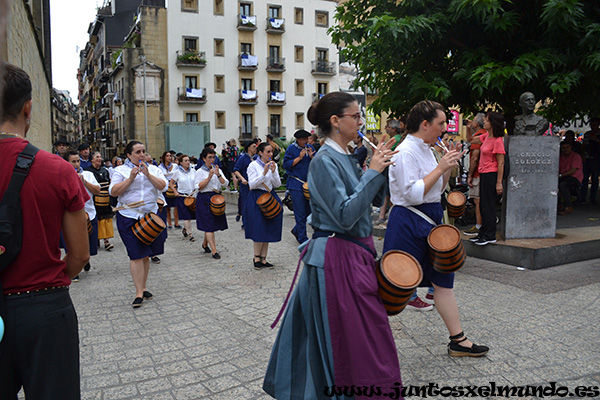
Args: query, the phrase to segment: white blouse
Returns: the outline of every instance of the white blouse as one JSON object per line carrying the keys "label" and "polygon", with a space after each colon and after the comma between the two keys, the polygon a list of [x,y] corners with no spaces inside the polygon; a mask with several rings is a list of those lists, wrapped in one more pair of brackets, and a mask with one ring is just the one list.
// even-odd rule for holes
{"label": "white blouse", "polygon": [[[92,220],[96,217],[96,210],[94,204],[93,198],[93,194],[86,188],[86,190],[90,198],[85,204],[84,208],[85,212],[89,215],[89,219]],[[92,172],[88,171],[81,171],[84,180],[93,185],[100,186],[100,185]]]}
{"label": "white blouse", "polygon": [[424,178],[437,167],[438,163],[430,149],[430,145],[426,143],[421,139],[409,134],[406,138],[398,147],[399,152],[393,156],[392,160],[395,165],[389,165],[389,185],[391,201],[393,205],[402,206],[414,206],[426,203],[439,203],[441,195],[443,191],[443,176],[439,178],[426,195],[424,192],[425,187]]}
{"label": "white blouse", "polygon": [[[129,187],[118,198],[118,206],[120,206],[140,201],[144,201],[144,205],[134,209],[128,209],[120,210],[119,213],[127,218],[138,219],[150,212],[156,213],[158,208],[156,202],[159,197],[160,192],[143,173],[139,173]],[[114,173],[109,188],[109,192],[112,196],[112,190],[115,185],[128,179],[131,173],[132,167],[126,165],[122,165],[115,168]],[[150,174],[157,177],[165,182],[165,187],[162,192],[166,191],[168,187],[168,182],[161,170],[157,167],[149,164],[148,169]]]}
{"label": "white blouse", "polygon": [[191,167],[187,172],[183,172],[178,167],[171,179],[178,183],[177,190],[180,194],[188,195],[192,193],[196,188],[195,183],[195,172]]}
{"label": "white blouse", "polygon": [[277,164],[275,170],[275,171],[268,170],[267,174],[263,176],[265,164],[259,159],[257,159],[250,163],[247,170],[248,178],[248,183],[251,190],[266,190],[264,186],[265,185],[269,188],[269,192],[270,191],[277,187],[281,186],[281,182]]}
{"label": "white blouse", "polygon": [[171,163],[168,169],[165,165],[161,164],[157,167],[160,169],[167,180],[170,180],[176,171],[177,170],[177,166],[175,163]]}
{"label": "white blouse", "polygon": [[[225,176],[221,168],[219,168],[219,175],[214,174],[208,183],[200,192],[204,193],[214,191],[220,191],[222,186],[228,186],[229,182]],[[205,180],[209,176],[209,172],[204,166],[197,170],[196,170],[194,182],[194,190],[198,187],[199,183]],[[225,183],[221,184],[218,177],[222,177],[225,181]]]}

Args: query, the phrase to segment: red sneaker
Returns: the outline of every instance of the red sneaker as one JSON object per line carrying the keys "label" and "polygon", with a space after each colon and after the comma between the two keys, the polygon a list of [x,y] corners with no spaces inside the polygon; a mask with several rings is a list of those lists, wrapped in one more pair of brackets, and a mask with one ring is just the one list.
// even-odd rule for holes
{"label": "red sneaker", "polygon": [[423,300],[423,301],[428,304],[433,305],[435,304],[434,297],[434,295],[429,293],[428,292]]}
{"label": "red sneaker", "polygon": [[408,303],[406,307],[407,309],[411,309],[417,311],[429,311],[433,309],[433,305],[428,304],[424,302],[418,297]]}

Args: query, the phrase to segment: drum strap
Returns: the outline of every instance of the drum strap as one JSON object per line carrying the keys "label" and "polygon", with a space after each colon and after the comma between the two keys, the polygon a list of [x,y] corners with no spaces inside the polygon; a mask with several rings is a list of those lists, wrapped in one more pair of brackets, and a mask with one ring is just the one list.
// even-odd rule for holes
{"label": "drum strap", "polygon": [[431,218],[421,211],[411,206],[405,206],[407,209],[418,215],[434,226],[435,226],[439,225],[435,223]]}

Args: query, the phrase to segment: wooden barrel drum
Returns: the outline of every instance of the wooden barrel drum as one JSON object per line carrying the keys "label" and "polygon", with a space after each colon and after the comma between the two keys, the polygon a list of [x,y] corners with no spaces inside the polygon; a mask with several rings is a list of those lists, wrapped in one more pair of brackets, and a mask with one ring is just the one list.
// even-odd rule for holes
{"label": "wooden barrel drum", "polygon": [[412,255],[403,251],[394,250],[390,250],[383,255],[376,268],[376,274],[379,286],[378,292],[383,302],[385,308],[388,315],[395,315],[399,313],[403,310],[421,281],[423,276],[423,272],[419,263]]}
{"label": "wooden barrel drum", "polygon": [[449,225],[442,224],[437,226],[432,229],[428,237],[429,251],[429,255],[435,270],[439,272],[447,273],[456,271],[463,266],[466,260],[466,253],[464,249],[460,232],[456,227]]}
{"label": "wooden barrel drum", "polygon": [[86,211],[86,217],[87,227],[88,235],[92,235],[93,229],[91,221],[89,217],[89,215]]}
{"label": "wooden barrel drum", "polygon": [[[185,197],[184,200],[184,204],[191,212],[195,212],[196,210],[196,199],[193,197]],[[211,210],[212,212],[212,207]]]}
{"label": "wooden barrel drum", "polygon": [[163,209],[165,205],[165,201],[160,198],[158,199],[157,200],[158,210],[160,213]]}
{"label": "wooden barrel drum", "polygon": [[165,222],[155,213],[147,213],[144,217],[140,219],[132,226],[132,230],[135,236],[144,244],[149,245],[159,236],[166,226]]}
{"label": "wooden barrel drum", "polygon": [[108,182],[104,182],[100,184],[100,192],[99,194],[94,196],[94,202],[95,206],[100,207],[104,207],[109,206],[110,197],[109,194],[109,190],[108,190],[110,183]]}
{"label": "wooden barrel drum", "polygon": [[274,197],[271,193],[267,192],[258,197],[256,202],[259,207],[265,218],[271,219],[278,215],[282,210],[281,205]]}
{"label": "wooden barrel drum", "polygon": [[302,190],[305,198],[306,198],[307,201],[310,201],[310,194],[307,181],[302,186]]}
{"label": "wooden barrel drum", "polygon": [[466,206],[466,196],[460,191],[456,190],[450,192],[447,197],[447,206],[448,216],[455,219],[459,218],[464,214]]}
{"label": "wooden barrel drum", "polygon": [[212,214],[216,216],[219,216],[225,214],[225,197],[219,194],[215,194],[217,195],[213,195],[210,199],[210,209]]}
{"label": "wooden barrel drum", "polygon": [[175,194],[170,185],[165,193],[165,196],[169,198],[175,198]]}

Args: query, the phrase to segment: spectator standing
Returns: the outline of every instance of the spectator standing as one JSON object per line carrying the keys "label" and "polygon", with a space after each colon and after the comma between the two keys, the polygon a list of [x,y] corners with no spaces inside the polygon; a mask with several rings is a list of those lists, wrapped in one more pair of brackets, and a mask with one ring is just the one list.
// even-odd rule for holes
{"label": "spectator standing", "polygon": [[[37,154],[20,193],[23,222],[23,242],[20,254],[0,275],[3,288],[5,332],[0,353],[0,399],[16,399],[19,391],[24,388],[26,398],[43,399],[80,400],[79,343],[77,317],[68,290],[71,281],[89,260],[89,253],[84,204],[89,197],[72,166],[56,156],[40,150]],[[25,138],[30,126],[32,85],[27,74],[16,66],[5,64],[2,76],[2,112],[0,119],[0,172],[0,196],[4,195],[12,174],[5,172],[13,170],[18,155],[27,145]],[[61,228],[70,251],[61,261],[59,243]]]}
{"label": "spectator standing", "polygon": [[587,196],[589,180],[591,176],[590,202],[593,204],[597,204],[597,199],[598,183],[600,168],[600,117],[594,117],[590,119],[590,124],[591,130],[584,134],[582,147],[583,155],[583,178],[581,188],[581,201],[585,204]]}
{"label": "spectator standing", "polygon": [[579,154],[575,153],[572,149],[572,144],[566,141],[562,141],[560,147],[559,170],[559,189],[561,204],[559,204],[559,214],[563,215],[572,213],[573,209],[571,201],[571,195],[574,194],[578,195],[583,178],[583,167],[582,160]]}
{"label": "spectator standing", "polygon": [[[467,235],[473,236],[478,234],[482,224],[482,220],[480,208],[480,175],[478,170],[481,144],[479,143],[473,143],[473,139],[487,132],[483,127],[485,115],[484,113],[478,113],[473,120],[467,124],[467,140],[470,144],[469,166],[467,182],[469,187],[469,197],[473,199],[475,207],[476,225],[463,232]],[[473,134],[472,131],[476,129],[478,130]]]}
{"label": "spectator standing", "polygon": [[90,145],[87,143],[83,143],[78,146],[77,151],[79,152],[81,169],[85,170],[91,165],[90,154]]}

